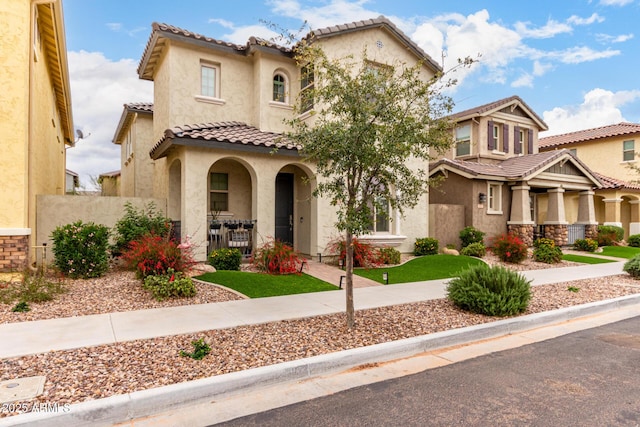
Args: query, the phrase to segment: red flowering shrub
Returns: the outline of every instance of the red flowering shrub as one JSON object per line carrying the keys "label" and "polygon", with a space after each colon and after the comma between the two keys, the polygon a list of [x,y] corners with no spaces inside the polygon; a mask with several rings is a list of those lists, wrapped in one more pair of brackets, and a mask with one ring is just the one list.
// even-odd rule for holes
{"label": "red flowering shrub", "polygon": [[299,273],[303,260],[298,252],[288,245],[278,240],[273,240],[267,242],[260,247],[256,249],[252,257],[251,262],[259,271],[266,272],[270,274],[286,274]]}
{"label": "red flowering shrub", "polygon": [[175,241],[168,238],[152,234],[146,234],[137,240],[130,242],[128,248],[123,252],[122,256],[127,267],[135,269],[138,277],[143,279],[151,275],[165,275],[170,268],[176,272],[183,272],[189,269],[194,264],[190,250],[187,248],[180,249]]}
{"label": "red flowering shrub", "polygon": [[[371,268],[380,266],[383,260],[380,255],[379,249],[367,242],[362,242],[356,238],[352,238],[352,243],[354,254],[354,267],[362,267]],[[346,240],[339,240],[329,244],[333,252],[337,252],[339,255],[339,259],[346,263]]]}
{"label": "red flowering shrub", "polygon": [[492,250],[501,261],[512,263],[519,263],[527,258],[527,247],[520,238],[512,234],[504,234],[499,236],[494,240]]}

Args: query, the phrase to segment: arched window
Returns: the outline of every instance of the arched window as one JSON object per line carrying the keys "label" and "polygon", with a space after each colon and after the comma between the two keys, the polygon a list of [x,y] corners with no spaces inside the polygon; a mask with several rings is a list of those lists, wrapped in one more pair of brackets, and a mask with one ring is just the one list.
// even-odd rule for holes
{"label": "arched window", "polygon": [[273,101],[278,102],[286,102],[286,78],[281,74],[279,73],[274,75],[273,80]]}

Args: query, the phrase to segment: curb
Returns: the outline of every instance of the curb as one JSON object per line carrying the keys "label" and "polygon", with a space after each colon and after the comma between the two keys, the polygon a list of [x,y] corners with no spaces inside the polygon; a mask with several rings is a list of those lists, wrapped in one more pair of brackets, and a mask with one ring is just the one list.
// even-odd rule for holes
{"label": "curb", "polygon": [[602,313],[640,304],[640,295],[631,295],[618,298],[513,318],[353,349],[211,377],[74,404],[66,408],[60,407],[57,412],[34,412],[0,419],[0,426],[106,426],[152,415],[179,407],[216,400],[253,389],[294,381],[308,380],[319,375],[338,372],[366,363],[383,362],[408,357],[442,348],[498,337],[574,319]]}

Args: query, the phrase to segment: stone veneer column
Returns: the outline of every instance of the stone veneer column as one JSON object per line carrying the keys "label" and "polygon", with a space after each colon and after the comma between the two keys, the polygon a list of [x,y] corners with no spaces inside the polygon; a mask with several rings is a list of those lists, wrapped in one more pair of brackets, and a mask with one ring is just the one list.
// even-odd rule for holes
{"label": "stone veneer column", "polygon": [[548,196],[548,200],[547,219],[544,223],[544,229],[545,237],[553,239],[557,246],[563,246],[567,244],[568,240],[568,224],[566,220],[564,204],[564,194],[565,190],[562,188],[556,188],[547,190]]}
{"label": "stone veneer column", "polygon": [[512,187],[512,201],[511,206],[510,219],[507,223],[507,229],[509,233],[517,236],[528,246],[533,246],[534,223],[531,219],[530,202],[529,192],[530,188],[527,184],[523,184],[521,185]]}
{"label": "stone veneer column", "polygon": [[595,210],[593,197],[595,193],[590,190],[579,192],[579,204],[578,209],[577,224],[581,224],[585,226],[585,238],[596,239],[597,237],[597,229],[598,223],[595,217]]}

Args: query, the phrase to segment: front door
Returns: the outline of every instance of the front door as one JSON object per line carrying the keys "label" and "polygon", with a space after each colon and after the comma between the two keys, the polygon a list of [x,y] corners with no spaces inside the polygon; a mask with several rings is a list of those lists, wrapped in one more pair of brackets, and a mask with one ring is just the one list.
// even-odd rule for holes
{"label": "front door", "polygon": [[276,239],[293,246],[293,217],[294,193],[293,189],[294,185],[294,175],[290,173],[279,173],[276,178],[275,211],[275,237]]}

